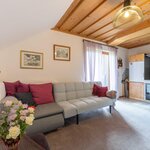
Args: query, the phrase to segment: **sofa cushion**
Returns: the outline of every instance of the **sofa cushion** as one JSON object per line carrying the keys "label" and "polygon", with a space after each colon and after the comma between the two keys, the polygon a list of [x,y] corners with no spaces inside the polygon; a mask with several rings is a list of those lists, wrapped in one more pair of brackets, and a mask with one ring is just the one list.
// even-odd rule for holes
{"label": "sofa cushion", "polygon": [[75,99],[73,100],[69,100],[68,102],[73,105],[74,105],[77,110],[77,112],[78,114],[89,111],[91,107],[89,104],[79,99]]}
{"label": "sofa cushion", "polygon": [[63,109],[56,103],[50,103],[46,104],[38,105],[35,110],[35,119],[37,119],[50,116],[61,113],[63,113]]}
{"label": "sofa cushion", "polygon": [[61,101],[63,102],[58,102],[58,105],[62,107],[64,110],[64,116],[65,118],[69,118],[78,114],[77,113],[76,107],[67,101]]}
{"label": "sofa cushion", "polygon": [[20,82],[19,83],[17,87],[17,91],[18,93],[22,93],[29,92],[30,91],[29,86],[29,84],[25,84]]}
{"label": "sofa cushion", "polygon": [[6,95],[9,96],[14,96],[15,92],[16,94],[17,86],[19,85],[19,81],[15,81],[17,82],[4,82],[6,91]]}
{"label": "sofa cushion", "polygon": [[54,93],[55,101],[58,102],[67,100],[66,97],[66,90],[65,83],[54,83],[53,85]]}
{"label": "sofa cushion", "polygon": [[26,93],[15,93],[15,97],[19,100],[24,104],[27,104],[29,106],[36,106],[36,104],[34,100],[33,102],[32,93],[28,93],[30,92]]}
{"label": "sofa cushion", "polygon": [[0,103],[2,99],[6,96],[6,92],[4,83],[2,82],[0,82]]}
{"label": "sofa cushion", "polygon": [[81,100],[88,104],[92,106],[92,105],[95,106],[97,105],[97,102],[94,100],[90,98],[86,97],[87,98],[80,98],[80,100]]}
{"label": "sofa cushion", "polygon": [[108,106],[113,105],[114,101],[111,99],[107,97],[101,97],[94,96],[90,97],[90,98],[97,102],[97,106],[99,106],[99,108],[105,107]]}
{"label": "sofa cushion", "polygon": [[48,84],[30,84],[30,90],[32,94],[33,98],[33,99],[36,103],[36,104],[40,105],[41,104],[51,103],[54,102],[53,96],[52,93],[52,84],[50,83],[46,83]]}
{"label": "sofa cushion", "polygon": [[75,89],[75,84],[73,83],[67,83],[65,84],[66,88],[66,99],[68,100],[72,99],[76,99],[77,97],[77,95]]}

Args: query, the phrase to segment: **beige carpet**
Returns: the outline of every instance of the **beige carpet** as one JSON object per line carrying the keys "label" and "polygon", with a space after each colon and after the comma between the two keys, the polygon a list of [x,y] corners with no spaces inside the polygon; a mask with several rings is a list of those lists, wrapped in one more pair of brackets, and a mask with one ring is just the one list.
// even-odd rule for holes
{"label": "beige carpet", "polygon": [[146,103],[137,101],[133,101],[125,100],[121,99],[121,100],[117,102],[116,109],[117,110],[113,110],[112,115],[109,112],[108,108],[100,109],[96,111],[80,115],[80,124],[78,125],[75,124],[75,118],[68,120],[66,127],[50,133],[46,136],[50,145],[51,150],[150,150],[150,103]]}

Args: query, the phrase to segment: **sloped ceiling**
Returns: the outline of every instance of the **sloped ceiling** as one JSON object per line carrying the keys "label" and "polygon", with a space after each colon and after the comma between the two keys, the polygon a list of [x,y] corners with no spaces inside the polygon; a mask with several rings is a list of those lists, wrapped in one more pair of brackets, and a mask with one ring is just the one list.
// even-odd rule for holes
{"label": "sloped ceiling", "polygon": [[52,28],[58,21],[68,8],[73,1],[74,0],[2,0],[0,4],[0,49],[18,41],[20,41],[42,31]]}
{"label": "sloped ceiling", "polygon": [[113,24],[113,20],[115,15],[123,6],[124,0],[75,0],[69,8],[64,15],[54,27],[54,30],[76,35],[98,41],[108,43],[109,45],[116,46],[121,46],[127,48],[131,48],[147,44],[150,44],[150,0],[132,0],[132,5],[136,5],[140,7],[142,9],[144,16],[144,20],[140,23],[125,29],[122,29],[114,28]]}

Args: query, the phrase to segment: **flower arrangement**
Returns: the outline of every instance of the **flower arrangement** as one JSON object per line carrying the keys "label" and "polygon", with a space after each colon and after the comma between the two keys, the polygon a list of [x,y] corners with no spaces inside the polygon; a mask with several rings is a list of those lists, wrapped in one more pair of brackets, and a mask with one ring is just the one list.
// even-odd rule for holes
{"label": "flower arrangement", "polygon": [[24,134],[26,129],[28,126],[33,124],[34,116],[34,108],[32,107],[28,107],[28,105],[24,104],[22,104],[19,100],[18,102],[6,101],[4,104],[4,108],[2,112],[1,111],[0,126],[0,138],[4,141],[5,145],[8,145],[20,140],[20,137]]}

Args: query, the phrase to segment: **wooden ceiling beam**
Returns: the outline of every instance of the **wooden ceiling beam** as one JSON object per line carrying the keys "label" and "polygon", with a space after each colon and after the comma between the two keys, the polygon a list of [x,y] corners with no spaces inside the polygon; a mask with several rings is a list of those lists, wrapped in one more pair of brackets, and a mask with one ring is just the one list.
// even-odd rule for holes
{"label": "wooden ceiling beam", "polygon": [[65,22],[68,20],[73,13],[84,0],[74,0],[74,1],[69,8],[71,9],[67,9],[67,10],[60,20],[59,21],[54,28],[58,28],[59,29],[64,23]]}
{"label": "wooden ceiling beam", "polygon": [[116,35],[115,38],[114,37],[111,41],[107,42],[111,45],[118,45],[128,40],[132,39],[136,37],[141,36],[145,34],[150,33],[150,19],[148,20],[147,20],[127,30],[121,32]]}
{"label": "wooden ceiling beam", "polygon": [[95,24],[101,20],[114,11],[121,6],[122,6],[123,3],[120,4],[115,7],[110,11],[104,15],[100,18],[95,21],[87,26],[87,27],[81,30],[78,34],[80,34]]}
{"label": "wooden ceiling beam", "polygon": [[95,7],[85,16],[83,17],[85,18],[83,18],[72,27],[69,31],[71,31],[83,21],[91,14],[95,11],[105,2],[107,1],[105,0],[102,1]]}
{"label": "wooden ceiling beam", "polygon": [[[104,33],[102,33],[94,37],[93,38],[97,39],[104,35],[107,33],[111,32],[112,31],[117,29],[112,27],[113,28],[107,31],[105,31]],[[148,2],[150,4],[150,0],[147,0],[140,4],[139,7],[146,6],[148,5]],[[95,31],[97,32],[103,29],[105,27],[109,25],[109,22],[108,25],[105,26],[98,29],[93,32],[92,32],[92,34],[89,34],[87,36],[89,36],[96,32]],[[149,11],[145,11],[144,14],[146,16],[147,15],[150,13]],[[150,17],[145,17],[145,19]],[[114,23],[112,22],[112,23]],[[146,4],[147,4],[147,5]]]}
{"label": "wooden ceiling beam", "polygon": [[112,21],[99,28],[89,33],[87,36],[90,36],[98,31],[111,24],[112,24]]}
{"label": "wooden ceiling beam", "polygon": [[121,44],[119,45],[129,45],[135,42],[136,41],[144,39],[148,37],[150,37],[150,33],[146,34],[138,37],[136,37],[132,39],[128,40]]}
{"label": "wooden ceiling beam", "polygon": [[120,46],[128,48],[138,47],[143,45],[150,44],[150,33],[145,35],[129,40],[128,40],[125,42],[119,45]]}
{"label": "wooden ceiling beam", "polygon": [[[68,34],[78,36],[84,38],[89,39],[93,41],[97,41],[102,43],[102,41],[98,40],[94,40],[94,39],[86,36],[77,34],[78,33],[70,32],[65,30],[65,31],[60,30],[56,28],[53,28],[52,30],[65,33]],[[107,44],[104,42],[103,42],[103,43]]]}

